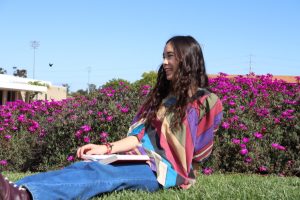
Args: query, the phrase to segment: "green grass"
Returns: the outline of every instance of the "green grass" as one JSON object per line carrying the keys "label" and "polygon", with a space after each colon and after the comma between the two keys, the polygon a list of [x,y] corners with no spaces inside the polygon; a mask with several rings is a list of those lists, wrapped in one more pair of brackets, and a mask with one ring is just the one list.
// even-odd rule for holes
{"label": "green grass", "polygon": [[[187,199],[226,199],[286,199],[290,200],[295,199],[300,199],[300,179],[296,177],[263,176],[250,174],[249,175],[243,174],[212,174],[214,175],[206,176],[202,175],[197,178],[197,183],[191,188],[187,190],[171,189],[158,191],[154,193],[150,193],[138,191],[125,191],[115,192],[97,197],[93,198],[93,200],[107,199],[109,200],[114,199],[127,200],[135,199],[133,200],[148,199],[164,199],[168,200]],[[10,173],[6,172],[4,174],[14,181],[15,181],[29,174],[30,173]]]}

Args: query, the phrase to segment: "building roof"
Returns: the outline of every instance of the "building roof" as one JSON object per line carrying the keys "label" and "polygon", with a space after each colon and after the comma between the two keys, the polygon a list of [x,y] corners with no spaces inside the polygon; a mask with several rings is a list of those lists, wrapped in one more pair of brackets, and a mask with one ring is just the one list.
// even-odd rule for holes
{"label": "building roof", "polygon": [[0,89],[12,90],[23,91],[28,91],[43,92],[47,92],[47,87],[45,86],[40,86],[29,84],[29,82],[37,82],[37,81],[43,84],[51,85],[51,83],[50,82],[37,80],[19,77],[14,76],[10,75],[0,74]]}
{"label": "building roof", "polygon": [[[276,80],[281,80],[285,81],[289,83],[297,83],[297,81],[296,76],[292,76],[280,75],[273,75],[272,78],[272,80],[278,79]],[[208,77],[211,78],[215,78],[219,76],[220,75],[213,74],[209,74]],[[231,78],[233,78],[240,75],[227,75],[226,77]],[[243,76],[245,76],[244,74]]]}

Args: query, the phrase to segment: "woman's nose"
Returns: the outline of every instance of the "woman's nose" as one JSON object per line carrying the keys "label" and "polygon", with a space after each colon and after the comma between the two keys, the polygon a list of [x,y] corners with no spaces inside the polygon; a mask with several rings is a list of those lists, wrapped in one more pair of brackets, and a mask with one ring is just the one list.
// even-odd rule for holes
{"label": "woman's nose", "polygon": [[168,59],[166,58],[163,59],[163,63],[164,65],[168,64]]}

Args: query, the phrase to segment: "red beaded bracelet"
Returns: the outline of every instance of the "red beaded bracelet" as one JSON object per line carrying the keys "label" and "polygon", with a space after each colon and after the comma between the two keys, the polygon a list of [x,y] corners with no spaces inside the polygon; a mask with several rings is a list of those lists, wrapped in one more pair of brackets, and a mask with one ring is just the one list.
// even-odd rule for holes
{"label": "red beaded bracelet", "polygon": [[106,143],[104,144],[107,148],[107,150],[106,154],[111,154],[113,145],[110,143]]}

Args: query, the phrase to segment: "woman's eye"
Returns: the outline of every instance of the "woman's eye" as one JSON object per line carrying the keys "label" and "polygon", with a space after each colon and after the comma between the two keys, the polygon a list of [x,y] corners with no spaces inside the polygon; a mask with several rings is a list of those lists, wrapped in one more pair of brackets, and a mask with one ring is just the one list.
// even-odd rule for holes
{"label": "woman's eye", "polygon": [[175,55],[171,54],[169,55],[163,56],[163,59],[168,58],[166,59],[170,59]]}

